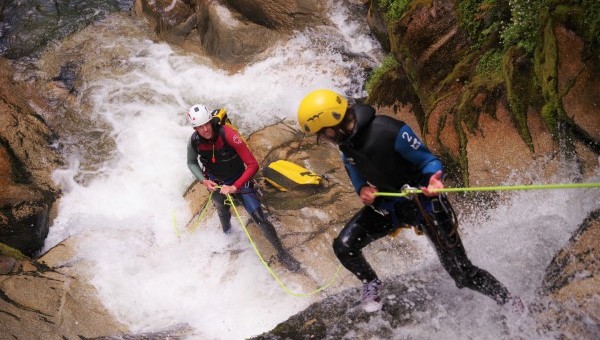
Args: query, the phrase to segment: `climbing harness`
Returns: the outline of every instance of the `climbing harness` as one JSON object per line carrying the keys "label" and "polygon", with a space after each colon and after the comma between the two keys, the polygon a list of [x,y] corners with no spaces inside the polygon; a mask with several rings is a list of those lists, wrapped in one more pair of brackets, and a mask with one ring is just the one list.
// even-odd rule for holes
{"label": "climbing harness", "polygon": [[[420,225],[434,242],[447,249],[453,248],[458,245],[459,239],[457,236],[458,224],[458,220],[454,211],[449,203],[445,194],[440,194],[439,197],[429,198],[429,202],[424,202],[431,205],[429,209],[426,208],[421,200],[417,195],[413,195],[412,200],[416,205],[423,219]],[[442,230],[448,227],[449,224],[450,227],[448,231]]]}

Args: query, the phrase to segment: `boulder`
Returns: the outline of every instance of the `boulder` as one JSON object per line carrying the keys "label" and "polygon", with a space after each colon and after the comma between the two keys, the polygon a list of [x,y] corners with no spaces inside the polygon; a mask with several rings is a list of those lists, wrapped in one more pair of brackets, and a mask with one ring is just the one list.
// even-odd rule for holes
{"label": "boulder", "polygon": [[546,270],[546,275],[539,290],[546,299],[536,307],[541,310],[538,324],[546,331],[559,332],[567,338],[593,339],[598,335],[598,326],[600,322],[600,301],[598,297],[598,287],[600,287],[600,246],[597,242],[600,238],[600,210],[596,210],[590,214],[571,238],[568,244],[555,256]]}
{"label": "boulder", "polygon": [[79,0],[75,1],[58,1],[54,2],[36,1],[4,1],[2,7],[2,33],[0,37],[0,55],[12,59],[16,59],[34,55],[40,52],[50,43],[54,40],[59,40],[97,20],[101,19],[111,13],[127,9],[124,1],[114,0]]}
{"label": "boulder", "polygon": [[85,274],[86,264],[73,260],[77,240],[69,239],[58,245],[37,260],[17,259],[0,255],[0,269],[3,263],[11,262],[11,266],[4,266],[4,270],[0,275],[0,334],[8,338],[28,338],[32,339],[47,338],[96,338],[100,336],[116,336],[127,332],[127,328],[115,320],[96,297],[96,291]]}
{"label": "boulder", "polygon": [[258,55],[274,45],[276,41],[292,35],[293,30],[298,30],[308,25],[326,22],[322,13],[324,5],[317,0],[289,0],[281,1],[233,0],[223,1],[201,0],[152,1],[146,0],[135,0],[135,13],[148,19],[161,38],[168,42],[200,54],[209,56],[229,67],[235,67],[254,61]]}

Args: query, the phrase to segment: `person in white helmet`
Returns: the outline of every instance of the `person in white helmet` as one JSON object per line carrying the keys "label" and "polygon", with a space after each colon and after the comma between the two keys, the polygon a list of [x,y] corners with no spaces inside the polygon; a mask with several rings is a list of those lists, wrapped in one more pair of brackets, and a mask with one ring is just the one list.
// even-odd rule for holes
{"label": "person in white helmet", "polygon": [[246,143],[235,128],[230,125],[220,124],[203,104],[195,104],[188,110],[187,117],[194,130],[190,140],[187,144],[187,166],[202,185],[212,192],[213,201],[224,233],[230,233],[231,227],[231,215],[229,206],[225,205],[226,194],[233,195],[237,200],[243,203],[244,207],[264,235],[277,251],[278,260],[288,269],[292,271],[300,271],[300,264],[283,246],[272,223],[267,219],[262,210],[253,178],[259,168],[257,161]]}

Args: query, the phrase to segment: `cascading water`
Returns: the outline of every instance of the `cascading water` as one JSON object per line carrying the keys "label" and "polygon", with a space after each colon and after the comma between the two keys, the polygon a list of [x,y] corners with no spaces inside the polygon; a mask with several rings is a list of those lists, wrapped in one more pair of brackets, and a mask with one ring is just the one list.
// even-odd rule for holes
{"label": "cascading water", "polygon": [[[185,120],[184,112],[194,103],[203,103],[212,108],[225,106],[241,132],[249,132],[280,120],[293,118],[298,103],[303,95],[314,88],[325,87],[355,96],[363,94],[364,71],[357,60],[346,55],[355,54],[376,64],[379,52],[377,43],[366,34],[356,32],[357,26],[364,31],[365,23],[343,26],[348,22],[347,13],[338,7],[340,31],[315,28],[297,34],[288,42],[274,48],[269,58],[232,75],[213,67],[207,60],[150,40],[146,22],[123,15],[116,15],[82,31],[58,44],[47,59],[62,63],[75,55],[85,55],[85,65],[79,65],[85,84],[78,94],[79,110],[63,114],[77,117],[57,126],[62,147],[71,166],[55,172],[54,177],[64,190],[58,213],[46,242],[46,250],[69,237],[77,238],[78,250],[76,260],[90,262],[89,275],[106,307],[135,332],[151,332],[187,323],[201,338],[238,339],[259,334],[306,307],[312,300],[287,296],[264,269],[242,233],[227,237],[213,227],[179,241],[173,230],[173,215],[180,221],[187,221],[191,217],[182,195],[194,179],[186,165],[185,146],[192,131]],[[350,35],[358,37],[360,51],[355,51],[343,38]],[[205,223],[216,226],[216,217],[211,217]]]}
{"label": "cascading water", "polygon": [[[311,28],[272,50],[269,57],[232,75],[211,66],[207,60],[153,41],[144,22],[124,15],[115,15],[65,40],[52,51],[59,60],[81,52],[89,57],[81,69],[86,84],[77,97],[80,107],[76,123],[62,124],[61,142],[70,166],[55,172],[54,177],[63,187],[64,195],[46,243],[46,250],[69,237],[76,237],[78,253],[74,260],[89,262],[89,277],[107,308],[135,332],[149,332],[187,324],[200,339],[241,339],[265,332],[314,301],[287,296],[264,269],[242,233],[224,236],[216,226],[179,240],[173,231],[173,216],[184,222],[191,217],[182,195],[194,178],[186,167],[185,146],[192,131],[185,121],[184,112],[193,103],[203,103],[212,108],[225,106],[243,132],[248,133],[282,119],[294,119],[297,104],[303,95],[314,88],[326,87],[354,96],[363,94],[364,73],[357,58],[379,62],[380,54],[377,43],[366,34],[366,25],[337,5],[332,8],[332,19],[340,30]],[[491,271],[512,290],[527,299],[539,284],[545,267],[588,212],[600,206],[598,195],[592,191],[547,191],[514,194],[497,207],[485,211],[485,219],[471,212],[462,223],[465,246],[473,262]],[[476,293],[458,289],[449,281],[440,289],[449,305],[440,305],[427,322],[396,330],[398,338],[469,338],[496,338],[507,334],[496,326],[494,311],[487,314],[476,308],[483,300],[471,297]],[[425,270],[438,261],[423,238],[414,237],[414,242],[423,244],[423,258],[415,262]],[[535,337],[530,325],[516,330],[526,337]],[[378,268],[383,278],[399,274],[386,268]],[[206,220],[207,225],[218,225],[215,215]],[[484,309],[492,311],[496,306],[488,300]]]}

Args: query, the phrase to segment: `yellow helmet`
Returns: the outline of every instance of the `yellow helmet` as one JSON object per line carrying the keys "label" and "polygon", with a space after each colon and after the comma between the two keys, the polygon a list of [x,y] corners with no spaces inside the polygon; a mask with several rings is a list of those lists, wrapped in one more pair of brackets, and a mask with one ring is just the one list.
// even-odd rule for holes
{"label": "yellow helmet", "polygon": [[335,126],[339,124],[345,116],[348,103],[347,99],[341,95],[333,91],[326,89],[319,89],[311,92],[304,97],[299,106],[298,111],[298,122],[301,130],[307,133],[316,133],[322,128]]}

